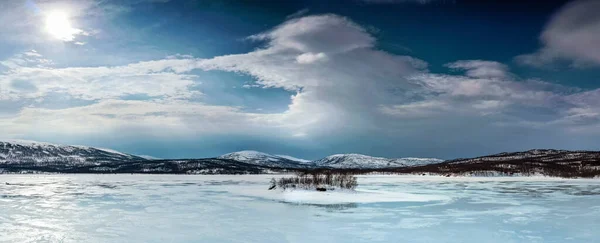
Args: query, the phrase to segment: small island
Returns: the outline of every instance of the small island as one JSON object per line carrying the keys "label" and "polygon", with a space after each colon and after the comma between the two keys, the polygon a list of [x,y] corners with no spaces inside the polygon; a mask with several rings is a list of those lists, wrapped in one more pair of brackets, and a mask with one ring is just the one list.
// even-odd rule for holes
{"label": "small island", "polygon": [[351,173],[346,172],[322,171],[317,172],[313,171],[311,172],[300,172],[292,177],[283,177],[278,179],[272,178],[270,184],[269,190],[279,189],[283,190],[294,189],[312,190],[321,191],[346,190],[354,190],[358,185],[357,178]]}

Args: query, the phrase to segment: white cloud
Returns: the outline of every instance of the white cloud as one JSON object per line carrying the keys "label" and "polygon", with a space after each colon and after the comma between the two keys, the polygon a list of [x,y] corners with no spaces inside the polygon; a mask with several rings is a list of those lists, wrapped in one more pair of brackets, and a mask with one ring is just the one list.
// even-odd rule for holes
{"label": "white cloud", "polygon": [[304,8],[304,9],[299,10],[287,16],[286,15],[286,19],[291,19],[301,17],[307,14],[310,10],[308,8]]}
{"label": "white cloud", "polygon": [[[584,92],[535,80],[517,80],[505,64],[482,60],[463,60],[447,64],[448,68],[464,71],[462,75],[437,74],[429,72],[424,61],[408,56],[395,55],[375,48],[375,38],[363,28],[347,19],[336,15],[319,15],[290,20],[271,30],[251,37],[267,41],[267,46],[247,53],[219,56],[207,59],[196,59],[187,55],[174,55],[161,60],[148,61],[119,66],[57,68],[13,61],[0,76],[0,99],[12,102],[35,100],[24,105],[14,116],[0,119],[0,129],[22,134],[35,130],[88,134],[98,132],[126,134],[152,134],[158,136],[198,136],[214,134],[237,134],[282,137],[309,140],[317,137],[324,139],[361,134],[389,139],[390,144],[415,140],[446,135],[446,145],[461,141],[461,136],[472,136],[474,142],[480,142],[488,135],[502,135],[524,126],[551,131],[584,131],[600,124],[592,118],[600,112],[594,107],[600,99],[595,92]],[[199,101],[200,93],[193,88],[200,80],[190,72],[198,69],[207,71],[214,70],[241,73],[251,76],[256,80],[241,87],[279,88],[295,92],[286,111],[279,113],[250,112],[242,107],[216,106]],[[38,106],[45,98],[57,92],[93,103],[68,108],[52,109]],[[129,94],[145,94],[149,99],[134,101],[118,100]],[[20,59],[43,59],[41,53],[21,54]]]}
{"label": "white cloud", "polygon": [[250,89],[251,88],[261,87],[260,85],[256,84],[246,84],[242,85],[242,88]]}
{"label": "white cloud", "polygon": [[[1,98],[11,100],[33,99],[43,100],[45,96],[57,92],[79,99],[101,102],[117,99],[128,94],[145,94],[153,99],[184,100],[199,94],[191,89],[196,77],[187,72],[198,68],[205,70],[220,70],[246,73],[255,77],[257,82],[248,86],[259,85],[263,87],[280,88],[299,92],[291,97],[292,102],[286,112],[278,114],[262,114],[249,117],[240,110],[229,110],[233,114],[241,115],[244,119],[232,119],[244,127],[248,121],[260,121],[265,127],[278,127],[288,129],[287,134],[304,134],[308,136],[322,130],[337,130],[350,127],[377,126],[374,122],[379,114],[375,108],[380,104],[392,103],[406,98],[399,95],[418,85],[408,81],[405,77],[426,68],[426,62],[406,56],[399,56],[373,49],[374,39],[364,29],[345,18],[333,15],[323,15],[291,20],[259,36],[270,43],[266,48],[245,54],[222,56],[209,59],[195,59],[188,57],[170,57],[166,59],[112,67],[88,67],[56,68],[20,66],[14,67],[0,76]],[[15,89],[11,83],[26,79],[33,88],[27,91]],[[122,117],[108,111],[105,117]],[[318,65],[306,65],[306,63],[325,60]],[[79,120],[88,117],[93,120],[100,119],[92,116],[80,116]],[[23,109],[30,113],[40,108]],[[64,116],[60,119],[65,125],[68,116]],[[79,112],[83,110],[73,108],[70,112]]]}
{"label": "white cloud", "polygon": [[327,57],[323,52],[315,54],[311,53],[304,53],[296,57],[296,61],[301,64],[308,64],[313,63],[319,61],[325,60]]}
{"label": "white cloud", "polygon": [[68,42],[75,41],[80,36],[88,36],[92,33],[87,28],[79,26],[82,23],[78,23],[82,16],[90,14],[98,10],[98,3],[91,0],[83,0],[79,1],[5,1],[0,9],[0,26],[0,30],[3,34],[0,36],[0,40],[21,44],[44,44],[50,41],[57,40]]}
{"label": "white cloud", "polygon": [[[236,107],[212,106],[200,103],[176,100],[124,101],[106,99],[92,105],[62,109],[35,108],[27,107],[23,108],[16,117],[0,120],[0,127],[10,127],[10,132],[22,135],[34,135],[42,129],[49,129],[43,131],[58,134],[79,134],[89,136],[95,134],[103,134],[128,133],[133,136],[142,134],[159,137],[178,136],[191,136],[195,134],[220,133],[224,132],[249,134],[260,125],[254,114],[240,112]],[[240,126],[240,121],[243,121],[244,126]]]}
{"label": "white cloud", "polygon": [[[0,100],[11,100],[43,98],[51,93],[61,93],[75,98],[87,100],[112,99],[131,94],[144,94],[150,96],[159,96],[163,98],[189,98],[200,94],[196,91],[191,91],[187,88],[194,84],[193,79],[197,76],[181,73],[190,69],[189,65],[193,65],[194,59],[167,59],[156,61],[141,62],[124,66],[110,67],[90,67],[52,68],[46,65],[52,62],[45,59],[37,52],[25,52],[0,63],[10,69],[0,75]],[[26,91],[15,89],[14,84],[25,82],[33,88]]]}
{"label": "white cloud", "polygon": [[369,48],[374,45],[375,39],[363,28],[345,18],[334,15],[320,15],[316,16],[309,16],[288,21],[268,32],[249,37],[252,39],[265,40],[269,40],[273,49],[278,48],[305,53],[309,52],[314,53],[333,53],[350,51],[359,48]]}
{"label": "white cloud", "polygon": [[[249,53],[216,57],[212,59],[199,60],[198,67],[205,70],[221,70],[249,74],[257,79],[257,83],[265,87],[280,88],[299,92],[292,99],[289,109],[277,119],[282,123],[297,127],[307,134],[315,134],[317,130],[356,128],[364,126],[377,126],[377,120],[380,115],[376,108],[380,104],[395,103],[408,98],[402,95],[418,85],[405,77],[421,72],[428,64],[412,57],[395,55],[374,49],[375,40],[366,30],[345,18],[334,15],[319,15],[290,20],[268,32],[253,37],[268,41],[267,47]],[[318,65],[305,65],[319,61]]]}
{"label": "white cloud", "polygon": [[[110,27],[109,20],[121,14],[129,12],[133,9],[135,5],[142,3],[158,3],[167,1],[165,0],[134,0],[112,1],[82,0],[51,0],[37,1],[2,1],[0,9],[0,34],[0,41],[4,41],[15,44],[30,45],[49,45],[57,40],[64,42],[71,42],[77,45],[84,44],[86,37],[94,36],[102,31],[96,28]],[[65,18],[55,14],[60,13],[65,14]],[[49,26],[50,21],[55,23]]]}
{"label": "white cloud", "polygon": [[548,126],[562,118],[567,110],[578,106],[572,102],[568,101],[569,94],[574,94],[578,90],[534,80],[516,81],[506,66],[495,62],[466,60],[447,64],[449,68],[467,70],[465,76],[457,75],[446,75],[426,73],[410,77],[416,82],[420,82],[424,85],[420,95],[420,99],[402,104],[386,105],[380,106],[379,110],[386,114],[404,120],[434,120],[439,119],[437,126],[443,126],[444,122],[461,120],[466,121],[476,121],[485,118],[489,131],[500,129],[495,125],[519,124],[519,126],[529,123],[531,127]]}
{"label": "white cloud", "polygon": [[463,60],[455,62],[446,64],[445,66],[456,70],[465,70],[467,76],[475,78],[507,78],[512,75],[508,71],[508,67],[501,63],[492,61],[474,60]]}
{"label": "white cloud", "polygon": [[[276,118],[283,124],[292,124],[308,136],[318,134],[322,131],[375,130],[389,131],[401,129],[403,122],[426,119],[439,122],[432,126],[444,126],[443,122],[477,120],[489,127],[490,131],[495,131],[494,124],[550,124],[563,116],[564,111],[575,106],[565,100],[565,94],[577,92],[572,89],[535,80],[518,81],[505,64],[482,60],[464,60],[446,64],[451,69],[466,71],[464,75],[447,75],[427,73],[425,62],[406,56],[399,56],[376,50],[371,36],[363,29],[343,18],[331,14],[286,22],[272,31],[261,34],[261,38],[268,41],[268,47],[244,54],[224,56],[199,61],[199,67],[206,70],[221,70],[246,73],[255,77],[260,85],[298,91],[287,111]],[[326,52],[327,61],[314,65],[303,65],[297,58],[303,55],[313,58],[316,51]],[[337,31],[353,38],[345,38],[343,44],[339,44]],[[320,39],[319,43],[313,43],[313,39]]]}
{"label": "white cloud", "polygon": [[[7,70],[0,74],[0,106],[3,102],[22,106],[11,114],[4,114],[0,119],[0,128],[7,132],[6,136],[36,136],[36,133],[70,134],[78,136],[86,136],[118,133],[122,135],[127,134],[131,136],[144,134],[150,136],[192,136],[196,134],[213,134],[232,133],[249,134],[264,131],[265,126],[282,128],[286,125],[275,122],[277,116],[242,112],[239,107],[219,106],[209,105],[198,101],[202,94],[192,87],[200,83],[195,75],[187,73],[195,68],[197,60],[186,56],[173,56],[161,60],[141,62],[122,66],[104,67],[76,67],[64,68],[42,67],[36,64],[36,59],[43,59],[42,55],[34,51],[28,51],[2,63],[11,63]],[[44,106],[57,94],[66,97],[67,107],[48,108]],[[128,95],[142,95],[146,97],[142,100],[120,100]],[[72,99],[88,101],[81,105],[69,104]]]}
{"label": "white cloud", "polygon": [[434,116],[437,116],[441,113],[449,112],[453,110],[449,103],[445,102],[441,100],[426,100],[422,101],[416,101],[411,103],[405,104],[384,106],[378,107],[382,113],[399,117],[406,119],[422,118],[426,118]]}
{"label": "white cloud", "polygon": [[540,67],[547,65],[559,60],[569,60],[577,67],[587,66],[591,64],[600,65],[600,48],[597,47],[600,42],[600,16],[598,13],[600,10],[600,1],[588,0],[580,0],[569,3],[554,15],[543,31],[540,37],[543,47],[535,53],[518,56],[516,59],[519,63]]}
{"label": "white cloud", "polygon": [[0,65],[10,69],[14,69],[24,67],[36,67],[40,68],[52,66],[53,62],[50,60],[45,58],[35,50],[30,50],[22,53],[19,53],[5,60],[0,61]]}

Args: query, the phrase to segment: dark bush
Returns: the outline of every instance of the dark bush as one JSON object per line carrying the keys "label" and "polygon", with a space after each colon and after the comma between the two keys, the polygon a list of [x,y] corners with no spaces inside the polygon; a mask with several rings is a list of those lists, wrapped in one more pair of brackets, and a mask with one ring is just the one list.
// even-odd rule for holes
{"label": "dark bush", "polygon": [[311,190],[319,188],[325,188],[329,187],[329,190],[336,188],[347,189],[355,189],[358,185],[357,178],[353,174],[345,172],[329,172],[314,172],[300,173],[293,177],[285,177],[278,180],[272,179],[270,188],[274,188],[277,187],[281,189],[296,188],[307,189]]}

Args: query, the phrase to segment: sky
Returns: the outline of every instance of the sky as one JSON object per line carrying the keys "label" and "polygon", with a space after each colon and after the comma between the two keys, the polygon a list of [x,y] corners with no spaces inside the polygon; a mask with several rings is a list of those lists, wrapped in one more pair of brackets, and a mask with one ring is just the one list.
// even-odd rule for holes
{"label": "sky", "polygon": [[112,148],[123,152],[165,158],[188,158],[209,157],[240,150],[253,150],[315,160],[331,154],[354,153],[387,157],[433,157],[448,159],[541,148],[599,150],[600,138],[600,14],[600,0],[564,1],[379,0],[310,1],[102,0],[52,1],[48,0],[0,1],[0,91],[0,137]]}

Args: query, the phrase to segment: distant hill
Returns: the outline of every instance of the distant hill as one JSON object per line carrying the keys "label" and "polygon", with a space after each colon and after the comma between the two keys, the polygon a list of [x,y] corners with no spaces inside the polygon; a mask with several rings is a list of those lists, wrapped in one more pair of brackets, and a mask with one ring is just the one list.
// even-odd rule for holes
{"label": "distant hill", "polygon": [[107,149],[84,146],[60,145],[33,141],[9,140],[0,142],[0,173],[38,173],[42,172],[71,173],[160,173],[183,174],[258,174],[262,173],[303,172],[317,170],[344,171],[354,173],[385,172],[390,173],[435,174],[450,176],[521,176],[542,175],[564,177],[594,177],[600,175],[600,151],[578,151],[538,149],[521,152],[503,153],[473,158],[457,159],[445,161],[431,158],[391,158],[375,157],[358,154],[337,154],[313,161],[304,160],[284,155],[273,155],[255,151],[242,151],[225,154],[216,158],[188,159],[158,159],[146,156],[138,156]]}
{"label": "distant hill", "polygon": [[255,165],[272,167],[289,168],[307,168],[311,166],[309,161],[304,160],[295,158],[290,156],[274,155],[264,153],[256,151],[246,150],[247,151],[242,151],[230,153],[216,157],[219,159],[228,159]]}
{"label": "distant hill", "polygon": [[99,165],[108,163],[147,160],[138,156],[127,154],[108,149],[84,146],[62,145],[32,141],[20,140],[8,140],[6,141],[0,141],[0,164],[23,165],[40,165],[71,166],[80,166]]}
{"label": "distant hill", "polygon": [[255,151],[240,151],[216,157],[220,159],[229,159],[246,163],[264,166],[286,168],[314,168],[321,167],[343,169],[357,169],[380,168],[388,168],[414,166],[444,162],[440,159],[418,158],[405,158],[393,159],[378,157],[374,157],[358,154],[339,154],[333,155],[314,161],[305,160],[283,155],[273,155]]}
{"label": "distant hill", "polygon": [[326,167],[342,169],[363,169],[386,168],[407,167],[438,163],[440,163],[444,160],[428,158],[406,158],[392,159],[380,157],[375,157],[359,154],[336,154],[314,161],[313,164],[317,167]]}
{"label": "distant hill", "polygon": [[600,151],[577,151],[546,149],[534,149],[521,152],[502,153],[491,155],[472,158],[456,159],[443,162],[438,164],[396,169],[391,171],[402,173],[429,173],[440,174],[450,176],[455,175],[462,176],[466,175],[481,176],[525,176],[540,175],[562,177],[595,177],[600,176]]}

